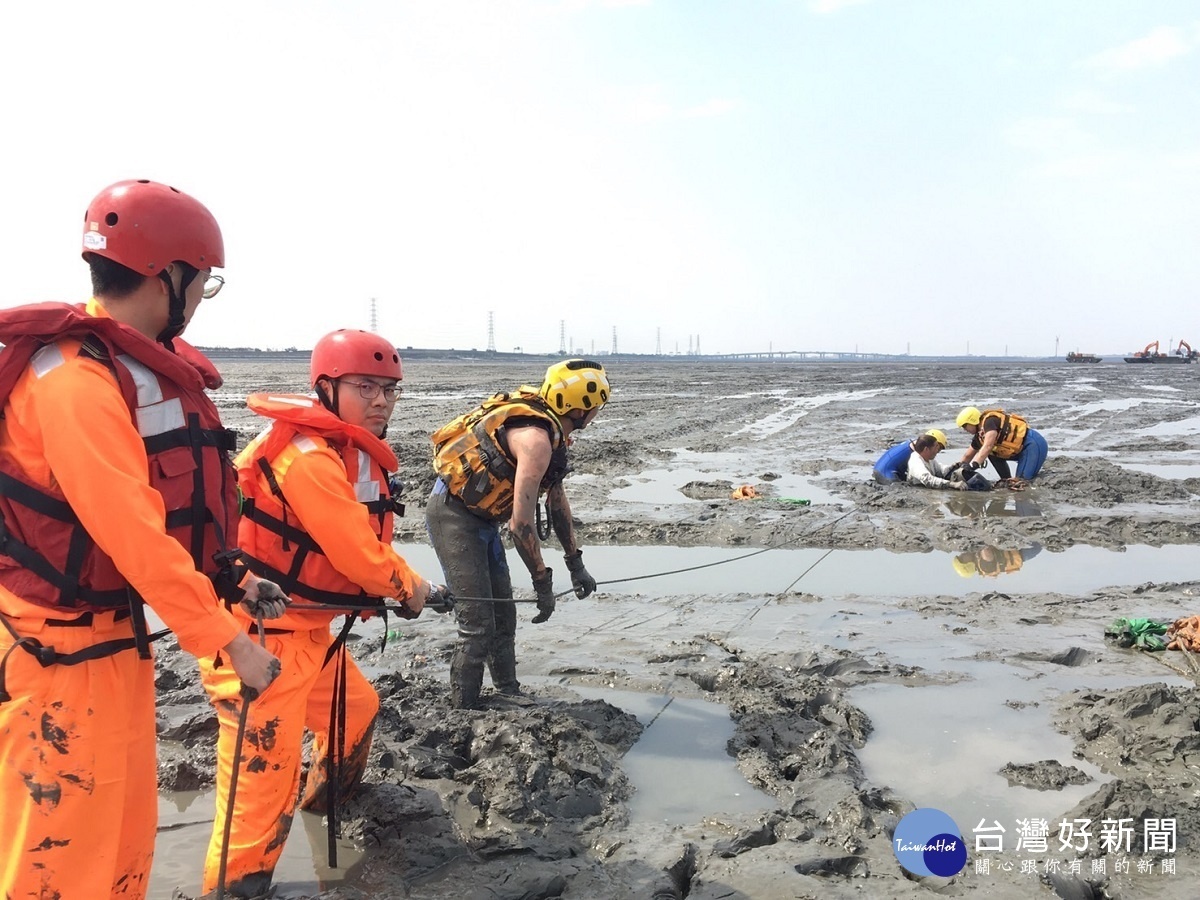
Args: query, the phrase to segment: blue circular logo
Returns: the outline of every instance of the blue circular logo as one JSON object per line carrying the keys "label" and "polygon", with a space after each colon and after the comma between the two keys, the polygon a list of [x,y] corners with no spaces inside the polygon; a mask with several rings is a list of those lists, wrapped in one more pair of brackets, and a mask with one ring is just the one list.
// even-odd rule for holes
{"label": "blue circular logo", "polygon": [[893,837],[893,850],[898,861],[904,869],[916,875],[950,877],[959,873],[965,867],[967,860],[966,844],[957,825],[948,814],[934,808],[921,808],[908,813],[897,824]]}

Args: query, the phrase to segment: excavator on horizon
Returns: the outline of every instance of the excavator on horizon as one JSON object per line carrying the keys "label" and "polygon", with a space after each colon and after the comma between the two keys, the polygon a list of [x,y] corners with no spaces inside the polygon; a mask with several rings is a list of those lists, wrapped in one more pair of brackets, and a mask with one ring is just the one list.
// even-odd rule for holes
{"label": "excavator on horizon", "polygon": [[1181,340],[1175,351],[1168,353],[1160,352],[1160,344],[1157,340],[1147,345],[1142,351],[1135,352],[1130,356],[1123,357],[1126,363],[1145,363],[1174,364],[1191,363],[1200,357],[1200,352],[1192,350],[1191,346],[1185,341]]}

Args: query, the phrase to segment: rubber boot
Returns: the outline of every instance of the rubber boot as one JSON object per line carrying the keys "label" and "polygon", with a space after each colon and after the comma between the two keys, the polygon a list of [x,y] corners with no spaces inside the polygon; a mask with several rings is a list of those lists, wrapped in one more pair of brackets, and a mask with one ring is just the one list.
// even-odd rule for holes
{"label": "rubber boot", "polygon": [[497,635],[487,661],[492,682],[497,692],[505,695],[518,696],[523,694],[516,674],[515,637],[509,636]]}
{"label": "rubber boot", "polygon": [[461,644],[455,651],[450,665],[450,693],[453,706],[460,709],[480,709],[479,700],[483,677],[483,662],[473,659]]}

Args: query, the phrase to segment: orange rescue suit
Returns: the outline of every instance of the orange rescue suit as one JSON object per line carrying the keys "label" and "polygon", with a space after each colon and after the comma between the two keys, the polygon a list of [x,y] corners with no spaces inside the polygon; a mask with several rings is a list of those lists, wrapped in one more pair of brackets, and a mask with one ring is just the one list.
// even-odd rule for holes
{"label": "orange rescue suit", "polygon": [[193,655],[212,654],[237,636],[239,625],[218,600],[209,576],[221,567],[210,557],[231,535],[236,509],[223,429],[198,369],[145,336],[114,321],[95,299],[86,306],[39,304],[0,311],[0,399],[0,470],[5,474],[0,566],[0,654],[5,660],[0,707],[0,828],[6,846],[0,860],[0,897],[145,897],[157,823],[153,662],[135,650],[132,610],[145,600]]}
{"label": "orange rescue suit", "polygon": [[[300,807],[319,812],[327,811],[331,772],[336,773],[335,801],[339,803],[356,788],[365,767],[379,698],[371,685],[345,653],[331,654],[330,622],[339,612],[303,609],[307,603],[336,603],[368,611],[381,597],[411,598],[421,580],[392,549],[392,505],[387,476],[398,464],[388,444],[364,429],[344,422],[309,396],[253,395],[247,406],[273,421],[235,460],[246,505],[238,537],[251,570],[280,583],[294,603],[283,617],[268,621],[266,647],[281,660],[281,676],[247,709],[246,738],[240,764],[227,864],[227,886],[241,896],[266,892],[296,811],[305,729],[314,733],[313,759]],[[230,668],[207,658],[200,663],[204,686],[217,711],[219,723],[216,815],[205,866],[204,891],[211,891],[217,884],[241,700],[238,680]],[[345,742],[340,753],[331,741],[331,708],[344,689]],[[253,625],[241,609],[234,610],[248,629]]]}

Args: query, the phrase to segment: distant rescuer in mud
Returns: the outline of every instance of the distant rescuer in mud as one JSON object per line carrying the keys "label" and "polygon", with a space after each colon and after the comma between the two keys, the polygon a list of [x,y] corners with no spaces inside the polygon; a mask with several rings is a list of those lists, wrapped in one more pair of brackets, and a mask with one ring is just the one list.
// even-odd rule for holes
{"label": "distant rescuer in mud", "polygon": [[1023,417],[996,409],[981,411],[975,407],[964,407],[957,416],[956,424],[972,436],[972,442],[962,458],[964,476],[982,467],[991,458],[1000,479],[1007,482],[1012,478],[1008,460],[1015,460],[1017,464],[1016,478],[1022,481],[1030,481],[1036,477],[1045,461],[1048,450],[1047,442],[1041,434],[1030,427]]}
{"label": "distant rescuer in mud", "polygon": [[[610,384],[601,363],[571,358],[548,367],[542,387],[523,386],[513,393],[500,393],[434,432],[434,467],[438,475],[426,508],[426,526],[450,589],[459,597],[512,598],[512,585],[499,527],[506,520],[516,548],[531,574],[537,597],[538,615],[531,620],[537,625],[549,619],[555,608],[552,570],[544,563],[539,541],[549,533],[536,521],[540,496],[545,495],[549,521],[561,544],[576,595],[584,599],[596,589],[596,583],[583,564],[582,553],[576,543],[571,511],[562,482],[568,470],[567,451],[573,433],[590,425],[610,396]],[[516,611],[513,604],[463,601],[456,606],[460,639],[451,663],[451,697],[457,708],[478,708],[485,663],[498,693],[519,699],[515,652]]]}
{"label": "distant rescuer in mud", "polygon": [[255,643],[217,597],[283,609],[277,586],[247,575],[239,589],[229,552],[237,530],[238,500],[230,455],[236,435],[225,429],[204,388],[220,379],[213,366],[179,338],[202,301],[212,298],[224,282],[211,271],[224,265],[223,237],[212,213],[195,199],[165,184],[131,179],[100,191],[85,211],[82,251],[91,271],[93,298],[83,305],[43,303],[0,311],[0,396],[4,405],[0,429],[0,658],[0,897],[145,898],[157,829],[155,675],[143,603],[151,606],[186,651],[198,657],[222,652],[232,677],[263,691],[279,673],[279,660]]}
{"label": "distant rescuer in mud", "polygon": [[[238,481],[245,499],[238,538],[250,570],[278,582],[292,603],[266,630],[266,646],[283,661],[283,673],[273,687],[246,707],[244,747],[235,753],[243,702],[237,675],[213,658],[201,659],[201,678],[219,719],[216,814],[204,870],[203,888],[208,893],[218,886],[223,848],[227,856],[227,884],[232,897],[263,896],[268,890],[297,806],[326,815],[335,829],[337,808],[355,791],[366,767],[379,701],[377,693],[345,651],[344,640],[355,617],[379,608],[384,597],[398,599],[401,615],[414,619],[425,605],[446,613],[450,605],[445,592],[416,574],[392,548],[394,502],[388,480],[399,464],[384,435],[400,391],[402,364],[397,350],[380,335],[357,330],[338,330],[319,339],[311,355],[310,382],[316,395],[258,394],[248,397],[248,407],[271,422],[236,458]],[[298,797],[305,730],[313,732],[312,759],[302,797]],[[239,761],[228,848],[224,844],[235,755]],[[336,615],[347,615],[342,632],[334,639],[329,626]],[[238,611],[242,631],[253,632],[255,619]]]}

